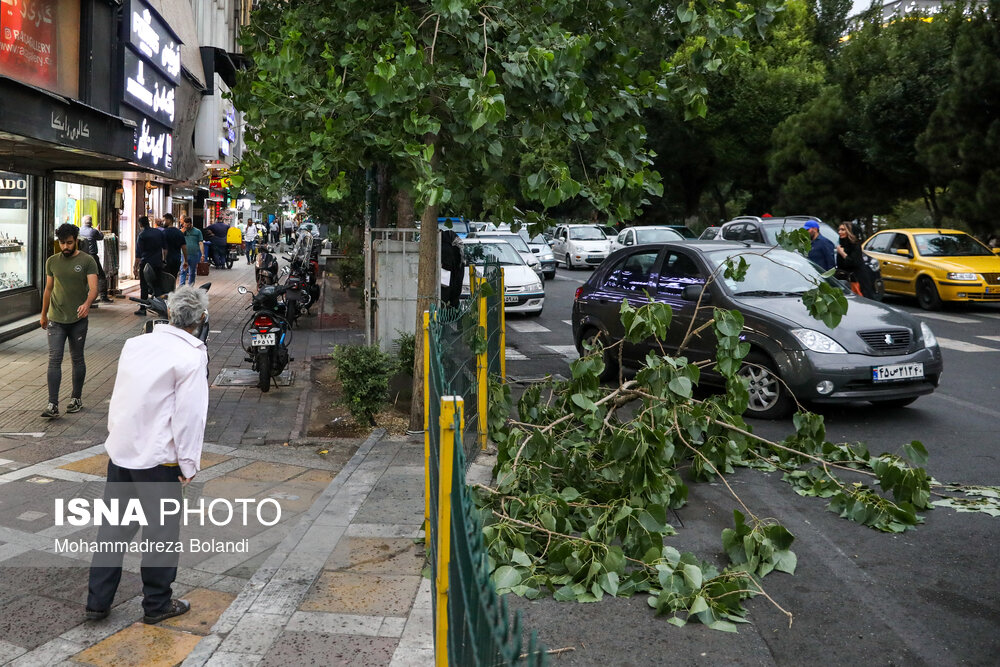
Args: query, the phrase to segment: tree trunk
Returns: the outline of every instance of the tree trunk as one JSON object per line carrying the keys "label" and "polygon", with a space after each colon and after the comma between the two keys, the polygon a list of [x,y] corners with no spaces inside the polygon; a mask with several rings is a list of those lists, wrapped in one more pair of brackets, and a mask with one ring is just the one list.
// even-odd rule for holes
{"label": "tree trunk", "polygon": [[414,227],[416,217],[412,193],[403,186],[397,190],[395,197],[396,201],[396,228],[405,229]]}
{"label": "tree trunk", "polygon": [[[430,204],[424,207],[421,217],[421,229],[419,251],[417,314],[415,330],[415,353],[413,375],[413,386],[409,430],[414,431],[423,430],[424,372],[423,365],[424,351],[423,328],[423,314],[438,297],[440,278],[438,218],[438,204]],[[424,138],[425,144],[437,148],[438,135],[426,134]],[[435,149],[431,162],[432,173],[438,162],[438,155]]]}

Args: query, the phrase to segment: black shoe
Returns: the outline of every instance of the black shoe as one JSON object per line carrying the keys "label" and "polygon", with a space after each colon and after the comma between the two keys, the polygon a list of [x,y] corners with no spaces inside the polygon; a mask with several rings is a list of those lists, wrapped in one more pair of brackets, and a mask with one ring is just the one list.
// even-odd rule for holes
{"label": "black shoe", "polygon": [[147,313],[145,308],[138,308],[134,313],[135,315],[142,316],[146,316]]}
{"label": "black shoe", "polygon": [[106,296],[104,296],[100,298],[100,302],[105,303],[114,303],[114,300]]}
{"label": "black shoe", "polygon": [[143,623],[148,624],[155,624],[167,619],[187,613],[191,607],[189,602],[185,600],[174,599],[170,601],[167,607],[163,610],[154,614],[146,614],[143,618]]}
{"label": "black shoe", "polygon": [[88,620],[101,620],[106,618],[109,616],[110,610],[105,610],[101,611],[93,610],[86,608],[85,615]]}

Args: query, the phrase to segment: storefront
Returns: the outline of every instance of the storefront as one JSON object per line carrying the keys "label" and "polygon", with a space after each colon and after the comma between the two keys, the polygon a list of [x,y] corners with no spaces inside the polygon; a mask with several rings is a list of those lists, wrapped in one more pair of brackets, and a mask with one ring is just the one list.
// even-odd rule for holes
{"label": "storefront", "polygon": [[32,253],[30,252],[32,239],[29,211],[29,200],[32,194],[30,187],[32,180],[27,174],[0,171],[0,295],[30,287]]}

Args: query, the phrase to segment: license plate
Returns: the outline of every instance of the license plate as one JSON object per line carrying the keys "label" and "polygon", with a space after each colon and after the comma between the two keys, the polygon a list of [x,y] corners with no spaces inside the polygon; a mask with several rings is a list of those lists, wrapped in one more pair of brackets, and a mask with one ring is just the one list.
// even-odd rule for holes
{"label": "license plate", "polygon": [[986,292],[987,294],[994,293],[1000,293],[1000,287],[986,287]]}
{"label": "license plate", "polygon": [[591,254],[593,255],[588,255],[588,260],[603,260],[605,256],[603,255],[595,255]]}
{"label": "license plate", "polygon": [[902,380],[919,379],[924,377],[923,363],[907,363],[901,364],[878,366],[872,368],[872,374],[873,382],[877,383],[898,381]]}
{"label": "license plate", "polygon": [[271,346],[275,345],[276,337],[275,333],[268,333],[266,334],[251,334],[251,345],[260,347],[261,346]]}
{"label": "license plate", "polygon": [[511,303],[515,304],[518,303],[519,297],[515,296],[505,296],[505,303]]}

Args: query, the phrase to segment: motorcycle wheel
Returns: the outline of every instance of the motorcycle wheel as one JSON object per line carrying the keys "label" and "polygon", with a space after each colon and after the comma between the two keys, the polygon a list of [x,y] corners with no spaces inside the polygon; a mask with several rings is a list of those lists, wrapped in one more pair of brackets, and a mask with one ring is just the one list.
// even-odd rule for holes
{"label": "motorcycle wheel", "polygon": [[261,350],[257,356],[257,368],[259,375],[258,387],[263,392],[268,392],[271,384],[271,356],[268,350]]}
{"label": "motorcycle wheel", "polygon": [[233,265],[234,262],[232,258],[227,257],[225,264],[227,269],[231,269]]}

